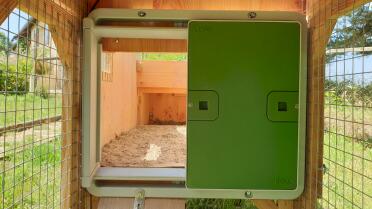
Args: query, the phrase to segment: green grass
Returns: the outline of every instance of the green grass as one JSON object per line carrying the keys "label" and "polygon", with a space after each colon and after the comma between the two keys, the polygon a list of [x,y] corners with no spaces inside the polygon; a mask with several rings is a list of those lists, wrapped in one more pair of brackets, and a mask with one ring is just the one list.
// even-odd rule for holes
{"label": "green grass", "polygon": [[8,155],[5,159],[0,161],[0,188],[4,188],[4,191],[0,193],[0,202],[4,204],[4,208],[13,208],[17,209],[26,208],[59,208],[60,202],[60,190],[61,168],[61,142],[60,138],[56,138],[45,143],[41,141],[25,146],[24,149],[19,152]]}
{"label": "green grass", "polygon": [[30,121],[38,120],[38,119],[51,117],[61,115],[62,109],[62,99],[61,95],[51,95],[49,98],[45,99],[32,93],[20,95],[8,95],[0,94],[0,127],[2,127]]}
{"label": "green grass", "polygon": [[327,172],[323,175],[323,198],[319,202],[319,208],[342,208],[346,209],[357,208],[372,208],[372,149],[364,145],[365,144],[352,139],[352,138],[330,133],[326,133],[324,137],[324,163],[327,168]]}
{"label": "green grass", "polygon": [[256,209],[252,201],[248,200],[243,200],[223,199],[190,199],[187,201],[186,208],[189,209]]}

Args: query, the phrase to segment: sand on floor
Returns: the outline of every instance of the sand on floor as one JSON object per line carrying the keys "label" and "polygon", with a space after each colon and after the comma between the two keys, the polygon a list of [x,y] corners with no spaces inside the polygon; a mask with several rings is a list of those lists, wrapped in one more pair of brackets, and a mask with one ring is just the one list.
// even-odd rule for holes
{"label": "sand on floor", "polygon": [[101,166],[106,167],[185,167],[186,155],[186,126],[172,125],[143,125],[145,126],[140,126],[122,134],[111,141],[102,148],[101,162]]}

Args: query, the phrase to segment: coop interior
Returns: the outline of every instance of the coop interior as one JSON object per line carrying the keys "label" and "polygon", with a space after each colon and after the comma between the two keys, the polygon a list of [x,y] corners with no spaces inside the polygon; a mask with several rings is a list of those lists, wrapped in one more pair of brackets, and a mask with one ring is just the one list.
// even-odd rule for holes
{"label": "coop interior", "polygon": [[102,51],[101,56],[100,117],[100,167],[148,168],[185,168],[186,154],[186,120],[187,70],[186,53],[156,53],[122,52],[112,52]]}

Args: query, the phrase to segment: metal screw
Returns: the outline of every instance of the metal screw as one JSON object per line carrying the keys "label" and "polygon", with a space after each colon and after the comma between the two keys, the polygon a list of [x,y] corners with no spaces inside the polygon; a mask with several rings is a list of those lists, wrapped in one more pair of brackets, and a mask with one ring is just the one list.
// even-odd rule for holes
{"label": "metal screw", "polygon": [[253,193],[249,191],[245,192],[245,197],[248,198],[252,198],[253,197]]}
{"label": "metal screw", "polygon": [[252,19],[255,18],[256,18],[257,15],[256,12],[249,12],[248,15],[248,17]]}
{"label": "metal screw", "polygon": [[146,12],[142,11],[139,11],[138,14],[139,17],[145,17],[146,16]]}

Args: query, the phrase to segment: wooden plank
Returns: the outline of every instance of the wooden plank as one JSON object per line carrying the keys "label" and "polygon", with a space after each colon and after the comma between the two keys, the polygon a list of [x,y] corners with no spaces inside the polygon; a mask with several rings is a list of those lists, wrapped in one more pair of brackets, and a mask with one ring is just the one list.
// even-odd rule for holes
{"label": "wooden plank", "polygon": [[145,209],[185,209],[185,205],[186,201],[183,199],[158,199],[150,198],[145,200]]}
{"label": "wooden plank", "polygon": [[[184,209],[185,207],[185,200],[179,199],[163,199],[147,198],[149,199],[145,199],[145,209]],[[98,209],[133,209],[134,199],[132,198],[101,198],[98,204]]]}
{"label": "wooden plank", "polygon": [[149,123],[149,102],[149,94],[146,94],[138,90],[138,96],[139,94],[138,101],[138,107],[137,111],[138,113],[138,117],[137,115],[138,120],[137,124],[140,125],[145,125]]}
{"label": "wooden plank", "polygon": [[149,110],[150,116],[149,120],[150,124],[186,124],[186,95],[164,94],[151,94],[149,97]]}
{"label": "wooden plank", "polygon": [[105,38],[102,41],[104,51],[113,51],[136,52],[187,52],[187,40],[176,40],[154,39],[129,39],[123,38],[119,39]]}
{"label": "wooden plank", "polygon": [[278,200],[278,209],[293,209],[293,201],[291,200]]}
{"label": "wooden plank", "polygon": [[133,209],[134,199],[132,198],[100,198],[97,209]]}
{"label": "wooden plank", "polygon": [[137,63],[137,87],[142,88],[140,87],[149,88],[169,88],[186,89],[187,85],[187,62],[183,61],[142,61]]}
{"label": "wooden plank", "polygon": [[125,8],[148,9],[187,9],[191,10],[194,9],[217,10],[275,10],[292,11],[303,12],[303,1],[299,0],[268,0],[264,1],[260,0],[253,0],[249,1],[243,0],[207,0],[203,1],[197,0],[190,0],[186,1],[182,0],[141,0],[143,1],[135,0],[102,0],[98,3],[97,8]]}
{"label": "wooden plank", "polygon": [[4,22],[11,12],[17,7],[18,3],[18,1],[16,0],[0,0],[0,24]]}
{"label": "wooden plank", "polygon": [[128,8],[147,9],[153,9],[153,0],[100,0],[96,7],[97,8]]}
{"label": "wooden plank", "polygon": [[137,98],[136,61],[136,54],[120,52],[113,54],[113,64],[112,81],[101,81],[101,119],[101,147],[103,146],[122,132],[128,131],[137,125]]}
{"label": "wooden plank", "polygon": [[274,201],[272,200],[253,200],[254,203],[257,208],[262,209],[278,209],[278,207]]}
{"label": "wooden plank", "polygon": [[147,88],[138,88],[138,90],[140,93],[147,94],[159,93],[168,94],[187,94],[187,89],[185,88],[161,88],[149,87]]}

